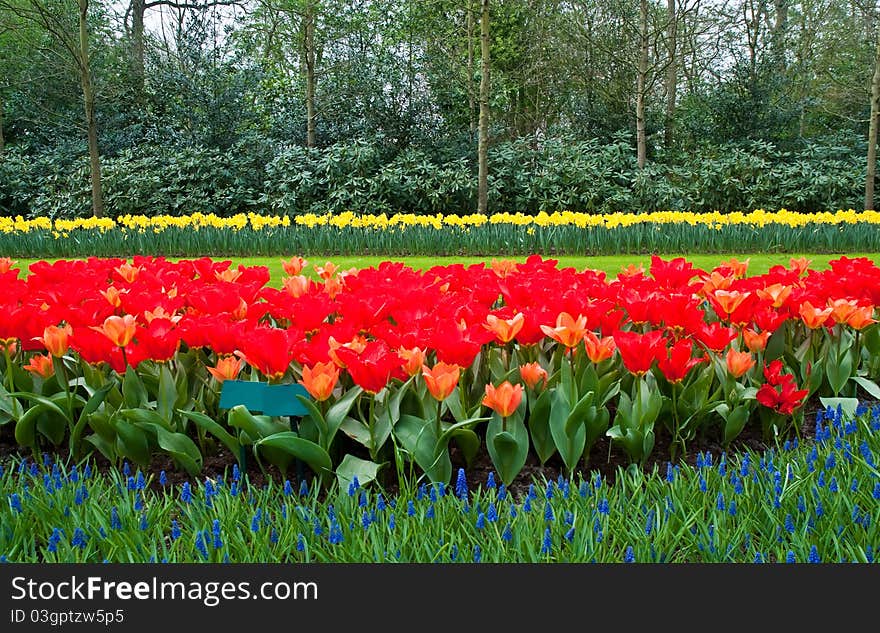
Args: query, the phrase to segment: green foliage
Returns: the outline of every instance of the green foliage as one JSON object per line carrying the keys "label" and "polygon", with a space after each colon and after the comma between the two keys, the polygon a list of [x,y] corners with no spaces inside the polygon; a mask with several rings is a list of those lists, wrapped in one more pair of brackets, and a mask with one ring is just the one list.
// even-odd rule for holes
{"label": "green foliage", "polygon": [[880,530],[874,509],[878,492],[875,466],[880,447],[876,414],[861,410],[853,423],[830,410],[819,439],[804,439],[799,446],[714,456],[699,454],[696,466],[687,463],[644,472],[619,469],[604,478],[597,472],[549,481],[534,481],[535,489],[525,494],[525,486],[506,490],[470,480],[469,490],[453,491],[436,483],[419,487],[408,479],[392,497],[374,483],[375,465],[349,457],[337,473],[339,482],[326,492],[313,485],[302,490],[289,481],[269,480],[265,487],[251,484],[247,475],[222,473],[181,486],[157,482],[152,472],[96,472],[94,463],[42,463],[6,457],[0,465],[0,549],[8,562],[347,562],[653,562],[670,563],[721,562],[874,562]]}

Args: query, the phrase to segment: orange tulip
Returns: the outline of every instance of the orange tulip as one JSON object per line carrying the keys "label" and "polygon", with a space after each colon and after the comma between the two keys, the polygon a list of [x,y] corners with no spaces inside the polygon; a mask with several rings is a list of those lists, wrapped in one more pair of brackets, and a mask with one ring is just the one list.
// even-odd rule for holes
{"label": "orange tulip", "polygon": [[486,318],[485,328],[493,332],[501,343],[508,343],[517,335],[524,325],[524,315],[520,312],[510,319],[501,319],[494,315],[490,314]]}
{"label": "orange tulip", "polygon": [[115,268],[116,271],[124,281],[131,283],[136,280],[141,269],[140,267],[136,267],[126,262]]}
{"label": "orange tulip", "polygon": [[455,388],[460,378],[460,366],[453,364],[448,364],[443,362],[439,362],[432,368],[423,365],[422,373],[428,389],[432,396],[438,401],[442,401],[449,397]]}
{"label": "orange tulip", "polygon": [[731,269],[731,271],[735,278],[740,278],[744,277],[749,266],[750,258],[747,258],[745,261],[741,262],[734,258],[721,263],[719,267],[726,267]]}
{"label": "orange tulip", "polygon": [[586,317],[582,315],[578,315],[577,320],[566,312],[561,312],[556,319],[556,327],[551,327],[541,324],[541,329],[545,335],[555,340],[569,348],[575,347],[584,337],[586,331],[587,321]]}
{"label": "orange tulip", "polygon": [[790,268],[793,270],[798,270],[799,274],[803,274],[812,261],[808,259],[801,257],[803,258],[790,258]]}
{"label": "orange tulip", "polygon": [[856,330],[860,330],[867,326],[876,322],[873,318],[874,306],[862,306],[854,310],[847,319],[847,323]]}
{"label": "orange tulip", "polygon": [[23,366],[24,369],[32,372],[40,376],[44,379],[50,378],[54,373],[54,367],[52,359],[49,356],[38,354],[33,356],[28,364]]}
{"label": "orange tulip", "polygon": [[110,286],[105,290],[101,290],[100,292],[111,305],[118,308],[121,304],[121,294],[126,291],[121,291],[114,286]]}
{"label": "orange tulip", "polygon": [[727,290],[732,284],[735,279],[734,275],[728,275],[726,276],[717,271],[712,271],[709,275],[703,278],[704,283],[701,291],[703,294],[708,296],[718,290]]}
{"label": "orange tulip", "polygon": [[756,293],[759,298],[772,302],[773,308],[778,308],[782,306],[791,293],[793,287],[779,283],[775,283],[762,289],[757,289]]}
{"label": "orange tulip", "polygon": [[490,383],[485,386],[485,395],[482,404],[496,411],[502,418],[506,418],[516,411],[521,402],[523,390],[521,384],[513,385],[508,381],[505,381],[496,388]]}
{"label": "orange tulip", "polygon": [[750,292],[741,292],[734,290],[730,291],[726,290],[716,290],[712,295],[719,308],[728,316],[738,308],[751,294]]}
{"label": "orange tulip", "polygon": [[112,342],[119,347],[126,347],[132,340],[136,332],[136,319],[133,315],[117,316],[113,315],[106,318],[102,326],[92,326],[92,329],[102,333]]}
{"label": "orange tulip", "polygon": [[799,314],[809,329],[817,329],[823,325],[832,312],[832,308],[819,309],[815,307],[808,301],[804,301],[799,308]]}
{"label": "orange tulip", "polygon": [[727,353],[726,358],[727,369],[734,378],[739,378],[751,369],[755,365],[755,361],[751,354],[747,352],[740,352],[730,348]]}
{"label": "orange tulip", "polygon": [[282,261],[282,268],[287,275],[294,276],[299,275],[308,262],[300,256],[295,256],[286,261]]}
{"label": "orange tulip", "polygon": [[231,283],[236,281],[241,275],[243,271],[240,269],[234,269],[230,268],[223,271],[215,271],[215,277],[217,281],[227,282]]}
{"label": "orange tulip", "polygon": [[491,267],[492,269],[498,277],[505,278],[511,273],[517,271],[517,263],[511,260],[498,260],[493,258],[491,262]]}
{"label": "orange tulip", "polygon": [[314,399],[319,402],[327,400],[330,396],[339,379],[339,370],[334,363],[329,362],[323,363],[318,362],[312,367],[304,366],[302,372],[302,379],[300,382]]}
{"label": "orange tulip", "polygon": [[17,262],[8,257],[2,257],[0,260],[0,274],[4,274],[8,272]]}
{"label": "orange tulip", "polygon": [[599,338],[594,332],[587,330],[584,336],[585,350],[592,363],[598,363],[611,357],[617,347],[613,337],[607,337]]}
{"label": "orange tulip", "polygon": [[333,277],[331,278],[327,278],[324,282],[324,292],[332,299],[336,297],[344,288],[344,283],[341,277]]}
{"label": "orange tulip", "polygon": [[314,266],[316,272],[321,279],[325,280],[329,279],[334,276],[336,272],[338,267],[331,262],[327,261],[323,266]]}
{"label": "orange tulip", "polygon": [[0,351],[8,352],[10,357],[14,357],[18,350],[18,339],[15,337],[10,337],[5,339],[0,339]]}
{"label": "orange tulip", "polygon": [[640,264],[629,264],[628,266],[622,269],[618,275],[618,278],[635,277],[639,276],[644,275],[645,271],[644,266]]}
{"label": "orange tulip", "polygon": [[398,349],[398,355],[404,362],[403,368],[410,377],[420,373],[425,361],[427,352],[418,347],[414,347],[410,349],[402,348]]}
{"label": "orange tulip", "polygon": [[847,322],[850,316],[859,306],[856,300],[837,299],[833,301],[829,300],[829,306],[832,310],[831,315],[836,323],[842,323]]}
{"label": "orange tulip", "polygon": [[154,319],[163,319],[168,320],[175,324],[179,322],[182,318],[182,315],[167,312],[163,306],[157,306],[153,311],[145,310],[143,314],[144,318],[149,325]]}
{"label": "orange tulip", "polygon": [[206,367],[209,373],[214,377],[217,382],[222,383],[226,380],[234,380],[242,368],[243,362],[241,359],[234,356],[223,356],[218,359],[215,367]]}
{"label": "orange tulip", "polygon": [[239,298],[239,303],[237,307],[230,312],[230,316],[233,320],[238,321],[244,320],[247,316],[248,310],[248,304],[243,298]]}
{"label": "orange tulip", "polygon": [[52,325],[45,328],[43,336],[38,339],[52,356],[60,358],[66,354],[69,348],[69,337],[73,334],[70,324],[66,324],[62,327]]}
{"label": "orange tulip", "polygon": [[548,372],[537,362],[520,365],[520,376],[522,380],[529,388],[534,389],[542,381],[545,385],[548,378]]}
{"label": "orange tulip", "polygon": [[769,331],[758,333],[750,329],[745,329],[742,331],[744,343],[751,353],[757,353],[762,351],[766,348],[767,342],[771,334]]}
{"label": "orange tulip", "polygon": [[295,298],[298,298],[304,295],[308,292],[310,284],[310,280],[306,277],[302,275],[297,275],[293,276],[287,277],[282,280],[282,289]]}
{"label": "orange tulip", "polygon": [[335,350],[341,347],[349,348],[353,350],[358,354],[362,353],[366,347],[367,341],[365,337],[360,335],[356,335],[349,342],[342,344],[337,341],[333,336],[330,336],[328,340],[329,349],[328,354],[331,360],[340,368],[345,368],[346,366],[344,362],[337,356]]}

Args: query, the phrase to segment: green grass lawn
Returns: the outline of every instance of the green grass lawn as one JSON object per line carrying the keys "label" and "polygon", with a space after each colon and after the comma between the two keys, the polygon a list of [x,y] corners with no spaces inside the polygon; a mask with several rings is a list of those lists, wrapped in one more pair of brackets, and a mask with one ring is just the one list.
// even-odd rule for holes
{"label": "green grass lawn", "polygon": [[[763,274],[775,265],[787,265],[791,257],[806,257],[812,260],[811,267],[818,269],[826,268],[830,260],[839,258],[842,254],[752,254],[730,253],[722,254],[661,255],[665,259],[683,255],[698,268],[711,269],[720,263],[733,257],[740,260],[750,259],[749,274]],[[426,269],[432,266],[459,263],[467,265],[483,262],[489,264],[494,257],[443,257],[331,256],[307,255],[309,265],[305,273],[314,275],[313,264],[321,265],[330,260],[342,269],[372,267],[385,260],[401,261],[416,269]],[[630,264],[642,264],[647,270],[650,264],[650,255],[619,255],[615,256],[559,256],[552,259],[558,259],[560,267],[573,267],[579,270],[587,268],[602,270],[613,275]],[[216,259],[230,259],[234,265],[268,266],[273,285],[278,285],[284,275],[281,265],[282,257],[262,257]],[[848,253],[847,258],[866,257],[880,265],[880,253]],[[23,270],[36,260],[19,258],[18,264]],[[525,257],[511,257],[506,259],[525,261]]]}

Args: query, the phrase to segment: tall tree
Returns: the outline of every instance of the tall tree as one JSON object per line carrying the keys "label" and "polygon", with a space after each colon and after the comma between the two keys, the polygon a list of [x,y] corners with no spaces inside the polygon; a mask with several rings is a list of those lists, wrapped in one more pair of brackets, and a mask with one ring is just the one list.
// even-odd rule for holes
{"label": "tall tree", "polygon": [[482,214],[488,214],[488,159],[489,125],[490,112],[489,108],[490,80],[490,0],[481,0],[480,27],[481,53],[481,74],[479,104],[478,172],[478,212]]}
{"label": "tall tree", "polygon": [[84,118],[89,157],[92,210],[94,217],[102,217],[104,212],[101,176],[101,168],[95,107],[96,98],[92,74],[89,22],[89,0],[77,0],[75,14],[69,3],[58,0],[0,0],[0,11],[8,12],[24,22],[29,23],[43,30],[66,61],[71,64],[79,80],[82,94]]}
{"label": "tall tree", "polygon": [[668,22],[667,35],[667,44],[668,66],[666,72],[666,107],[664,131],[664,146],[668,149],[672,148],[674,139],[674,128],[677,93],[678,71],[677,63],[678,59],[677,35],[678,21],[676,11],[676,0],[667,0],[667,18]]}
{"label": "tall tree", "polygon": [[865,210],[875,210],[874,189],[876,170],[876,152],[878,136],[878,115],[880,115],[880,29],[877,29],[877,39],[874,62],[874,70],[871,83],[871,94],[867,157],[867,173],[866,177],[864,206]]}

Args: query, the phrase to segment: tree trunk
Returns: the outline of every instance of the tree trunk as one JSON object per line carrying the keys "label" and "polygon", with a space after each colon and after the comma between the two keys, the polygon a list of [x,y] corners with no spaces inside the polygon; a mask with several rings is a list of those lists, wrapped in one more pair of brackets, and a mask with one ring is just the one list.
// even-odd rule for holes
{"label": "tree trunk", "polygon": [[303,17],[304,37],[304,52],[306,72],[306,104],[307,126],[306,146],[310,148],[315,146],[316,139],[315,126],[315,92],[316,88],[315,63],[316,58],[314,37],[315,27],[315,7],[311,1],[306,4],[306,11]]}
{"label": "tree trunk", "polygon": [[874,64],[874,70],[871,85],[871,100],[870,117],[868,138],[867,169],[864,206],[865,210],[874,210],[874,187],[876,168],[876,153],[878,130],[878,110],[880,110],[880,30],[878,30]]}
{"label": "tree trunk", "polygon": [[482,214],[488,214],[488,143],[489,109],[490,56],[489,35],[489,0],[481,0],[480,36],[481,42],[481,76],[479,100],[480,111],[479,120],[478,159],[479,163],[478,174],[478,212]]}
{"label": "tree trunk", "polygon": [[132,18],[131,41],[131,61],[133,78],[137,92],[142,93],[145,81],[145,66],[144,57],[145,53],[144,42],[144,34],[145,0],[131,0]]}
{"label": "tree trunk", "polygon": [[466,10],[467,50],[467,84],[468,106],[468,120],[469,130],[471,138],[476,130],[476,123],[474,115],[475,109],[475,99],[473,79],[474,69],[474,14],[472,0],[468,0]]}
{"label": "tree trunk", "polygon": [[646,126],[645,97],[647,82],[648,60],[648,11],[647,0],[640,0],[640,15],[639,42],[640,50],[637,75],[636,100],[637,161],[638,168],[642,169],[646,162]]}
{"label": "tree trunk", "polygon": [[0,93],[0,156],[2,156],[4,152],[5,148],[5,137],[3,132],[4,118],[4,104],[2,96],[2,93]]}
{"label": "tree trunk", "polygon": [[97,129],[95,117],[95,95],[91,75],[89,41],[87,19],[89,0],[79,0],[79,57],[80,71],[89,149],[92,208],[94,217],[103,217],[104,213],[102,193],[100,156],[98,150]]}
{"label": "tree trunk", "polygon": [[676,6],[675,0],[667,0],[668,19],[667,38],[667,46],[669,58],[669,62],[666,73],[667,95],[664,131],[664,146],[668,151],[672,148],[674,140],[674,130],[677,89],[677,29]]}

